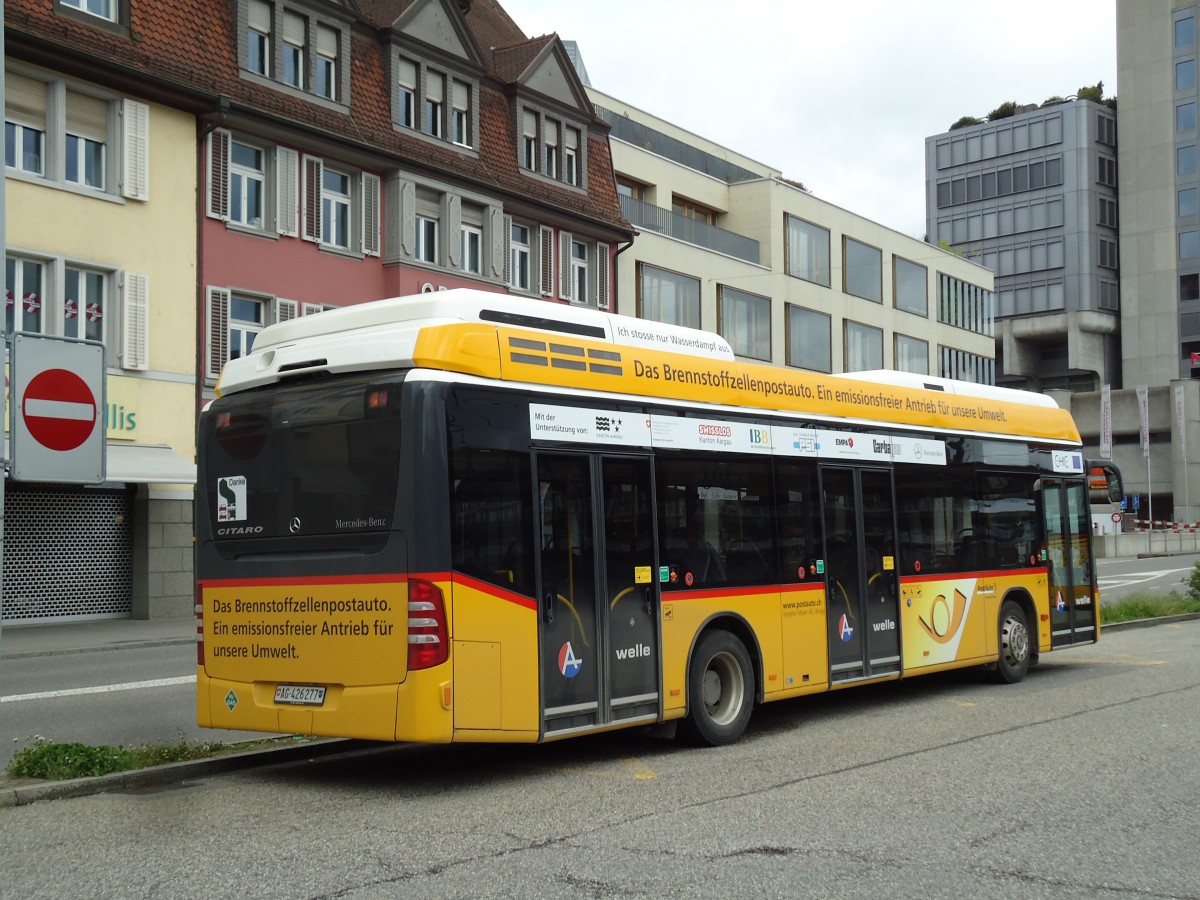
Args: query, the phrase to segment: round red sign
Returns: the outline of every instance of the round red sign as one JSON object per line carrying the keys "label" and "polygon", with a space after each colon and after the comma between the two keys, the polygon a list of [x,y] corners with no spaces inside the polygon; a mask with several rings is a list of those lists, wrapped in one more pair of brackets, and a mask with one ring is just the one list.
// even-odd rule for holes
{"label": "round red sign", "polygon": [[72,371],[56,368],[43,371],[30,380],[22,398],[21,413],[27,430],[37,442],[48,449],[63,452],[76,449],[88,439],[96,425],[98,411],[96,401],[87,383]]}

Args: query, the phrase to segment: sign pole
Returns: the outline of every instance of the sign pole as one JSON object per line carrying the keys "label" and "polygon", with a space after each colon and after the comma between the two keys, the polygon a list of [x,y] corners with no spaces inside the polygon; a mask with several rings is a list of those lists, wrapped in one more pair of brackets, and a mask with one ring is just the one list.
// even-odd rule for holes
{"label": "sign pole", "polygon": [[[2,641],[4,612],[4,593],[3,589],[5,517],[5,488],[8,471],[8,453],[3,448],[3,438],[0,436],[0,657],[2,657],[3,645]],[[0,2],[0,101],[6,100],[6,83],[5,78],[6,58],[3,4]],[[0,178],[0,248],[7,249],[6,220],[6,178]],[[5,392],[0,390],[0,421],[4,425],[6,434],[11,435],[12,429],[7,417],[9,405],[5,404]],[[3,352],[6,363],[8,342],[4,330],[5,320],[0,316],[0,352]]]}

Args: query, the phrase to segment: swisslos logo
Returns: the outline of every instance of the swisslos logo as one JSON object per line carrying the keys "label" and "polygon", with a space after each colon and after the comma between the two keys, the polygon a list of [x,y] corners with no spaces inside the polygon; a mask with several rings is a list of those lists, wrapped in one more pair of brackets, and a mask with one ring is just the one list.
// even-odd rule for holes
{"label": "swisslos logo", "polygon": [[731,427],[722,425],[716,425],[702,424],[698,426],[698,432],[700,436],[732,437],[732,431]]}

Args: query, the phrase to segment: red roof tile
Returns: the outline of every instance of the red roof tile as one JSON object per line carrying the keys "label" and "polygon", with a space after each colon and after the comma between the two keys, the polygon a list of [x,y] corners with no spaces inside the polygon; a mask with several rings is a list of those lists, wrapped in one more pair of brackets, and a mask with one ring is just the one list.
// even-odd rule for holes
{"label": "red roof tile", "polygon": [[[351,108],[348,114],[240,76],[231,4],[214,0],[131,0],[129,36],[87,23],[84,17],[57,14],[51,0],[6,0],[4,13],[9,58],[26,60],[199,113],[216,107],[217,97],[228,96],[232,109],[285,122],[300,130],[337,138],[380,154],[380,166],[419,166],[452,181],[466,179],[489,191],[500,191],[589,220],[597,226],[631,233],[616,200],[606,128],[596,121],[588,145],[588,193],[557,186],[522,172],[517,161],[515,124],[504,78],[485,79],[480,86],[480,131],[477,157],[416,136],[393,126],[385,62],[386,43],[357,29],[351,39]],[[528,40],[495,0],[471,0],[465,19],[481,48],[511,47],[513,59],[523,59],[526,52],[539,52],[554,36]],[[360,27],[385,28],[415,0],[358,0]],[[345,15],[346,8],[330,3],[330,16]]]}

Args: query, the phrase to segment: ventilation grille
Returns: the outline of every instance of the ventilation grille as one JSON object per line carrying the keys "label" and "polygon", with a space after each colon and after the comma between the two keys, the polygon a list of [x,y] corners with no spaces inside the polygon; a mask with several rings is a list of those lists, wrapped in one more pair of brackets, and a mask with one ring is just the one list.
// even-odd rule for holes
{"label": "ventilation grille", "polygon": [[30,489],[9,482],[6,486],[3,576],[3,621],[16,624],[56,620],[128,616],[131,611],[133,556],[132,537],[132,496],[126,492],[57,490],[44,487]]}

